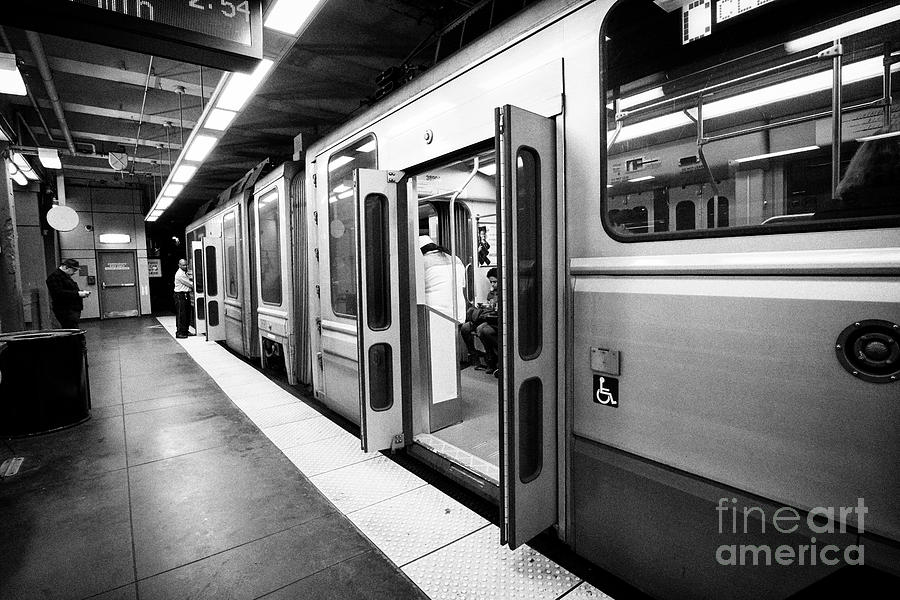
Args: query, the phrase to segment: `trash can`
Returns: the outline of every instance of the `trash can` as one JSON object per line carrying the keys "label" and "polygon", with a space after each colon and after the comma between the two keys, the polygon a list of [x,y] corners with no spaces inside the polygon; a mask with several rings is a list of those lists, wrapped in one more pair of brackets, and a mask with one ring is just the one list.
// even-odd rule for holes
{"label": "trash can", "polygon": [[0,436],[11,437],[44,433],[80,423],[90,418],[90,393],[85,332],[77,329],[29,331],[0,334],[0,408]]}

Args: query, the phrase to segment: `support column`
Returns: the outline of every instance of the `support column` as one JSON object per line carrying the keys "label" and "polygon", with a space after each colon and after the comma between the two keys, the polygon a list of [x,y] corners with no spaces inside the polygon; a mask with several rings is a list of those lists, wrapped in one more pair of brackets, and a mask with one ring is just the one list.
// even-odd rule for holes
{"label": "support column", "polygon": [[[13,184],[9,176],[6,158],[0,158],[0,209],[0,332],[20,331],[24,329],[24,312],[22,300],[18,236],[16,226]],[[0,143],[0,155],[7,155],[8,144]]]}

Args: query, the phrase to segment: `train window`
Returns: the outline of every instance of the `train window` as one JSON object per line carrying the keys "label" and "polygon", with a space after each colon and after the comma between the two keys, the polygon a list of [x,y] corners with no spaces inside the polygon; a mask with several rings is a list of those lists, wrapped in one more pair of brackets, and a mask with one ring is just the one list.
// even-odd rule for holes
{"label": "train window", "polygon": [[229,212],[224,217],[223,229],[224,241],[226,281],[226,296],[233,298],[238,298],[237,232],[235,212]]}
{"label": "train window", "polygon": [[541,200],[540,159],[537,153],[529,148],[520,148],[517,153],[516,186],[516,234],[518,289],[518,324],[519,350],[521,358],[525,360],[534,358],[540,354],[542,342],[542,317],[543,313],[540,270],[541,262],[541,230],[540,207]]}
{"label": "train window", "polygon": [[353,176],[354,169],[362,168],[377,169],[376,156],[376,141],[373,135],[369,135],[333,154],[328,161],[328,188],[329,216],[328,220],[331,299],[334,314],[349,317],[356,317],[357,312],[356,235],[356,211]]}
{"label": "train window", "polygon": [[280,206],[280,196],[276,188],[258,199],[258,223],[260,297],[265,304],[282,305],[282,284]]}
{"label": "train window", "polygon": [[[623,0],[612,9],[602,31],[601,67],[606,105],[602,121],[607,153],[602,178],[604,226],[620,241],[876,227],[900,224],[900,107],[890,105],[890,92],[900,84],[900,58],[895,51],[897,19],[892,2],[853,0],[828,4],[813,0],[782,0],[732,14],[721,2],[680,9],[677,3],[658,3],[651,0]],[[708,12],[709,31],[684,26],[697,15],[692,11]],[[827,52],[840,39],[840,52]]]}
{"label": "train window", "polygon": [[218,295],[218,274],[216,250],[215,246],[207,246],[205,249],[205,254],[207,270],[207,276],[206,283],[207,291],[210,296],[214,296]]}
{"label": "train window", "polygon": [[194,283],[196,292],[200,294],[204,294],[204,282],[203,259],[202,250],[198,248],[199,249],[194,250],[193,267]]}
{"label": "train window", "polygon": [[373,330],[384,330],[390,327],[391,321],[390,303],[391,299],[390,258],[390,239],[388,205],[387,198],[381,194],[368,194],[364,201],[365,217],[367,226],[365,251],[367,268],[365,274],[366,280],[367,320],[369,328]]}

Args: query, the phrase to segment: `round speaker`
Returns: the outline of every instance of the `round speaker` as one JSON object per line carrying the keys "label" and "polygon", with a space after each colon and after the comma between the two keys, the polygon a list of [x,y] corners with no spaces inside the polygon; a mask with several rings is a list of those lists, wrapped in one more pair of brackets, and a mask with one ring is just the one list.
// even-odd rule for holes
{"label": "round speaker", "polygon": [[883,320],[871,319],[856,322],[844,329],[839,335],[835,345],[837,359],[846,370],[856,377],[874,383],[890,383],[900,379],[900,325]]}

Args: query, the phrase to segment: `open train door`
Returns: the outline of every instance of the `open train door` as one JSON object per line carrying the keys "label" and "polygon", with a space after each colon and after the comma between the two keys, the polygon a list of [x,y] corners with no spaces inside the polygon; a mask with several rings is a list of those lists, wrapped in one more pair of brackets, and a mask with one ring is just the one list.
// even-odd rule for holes
{"label": "open train door", "polygon": [[206,314],[205,281],[203,263],[203,242],[198,240],[193,240],[191,243],[192,265],[193,285],[193,306],[195,322],[195,330],[198,336],[206,333]]}
{"label": "open train door", "polygon": [[225,307],[223,301],[223,288],[220,273],[223,273],[223,242],[221,237],[206,236],[202,239],[203,249],[203,269],[205,277],[206,309],[206,332],[208,341],[216,341],[225,340],[226,336],[225,325]]}
{"label": "open train door", "polygon": [[500,259],[501,285],[500,324],[503,354],[500,401],[501,542],[516,548],[557,522],[557,326],[559,319],[557,307],[556,136],[554,120],[507,105],[495,110],[495,140],[499,180],[498,193],[498,233],[502,250]]}
{"label": "open train door", "polygon": [[411,288],[409,268],[409,221],[407,214],[405,182],[403,172],[359,169],[355,173],[355,187],[357,211],[358,316],[358,343],[360,395],[361,444],[364,451],[371,452],[403,444],[403,399],[410,396],[411,378],[410,373],[409,312]]}

